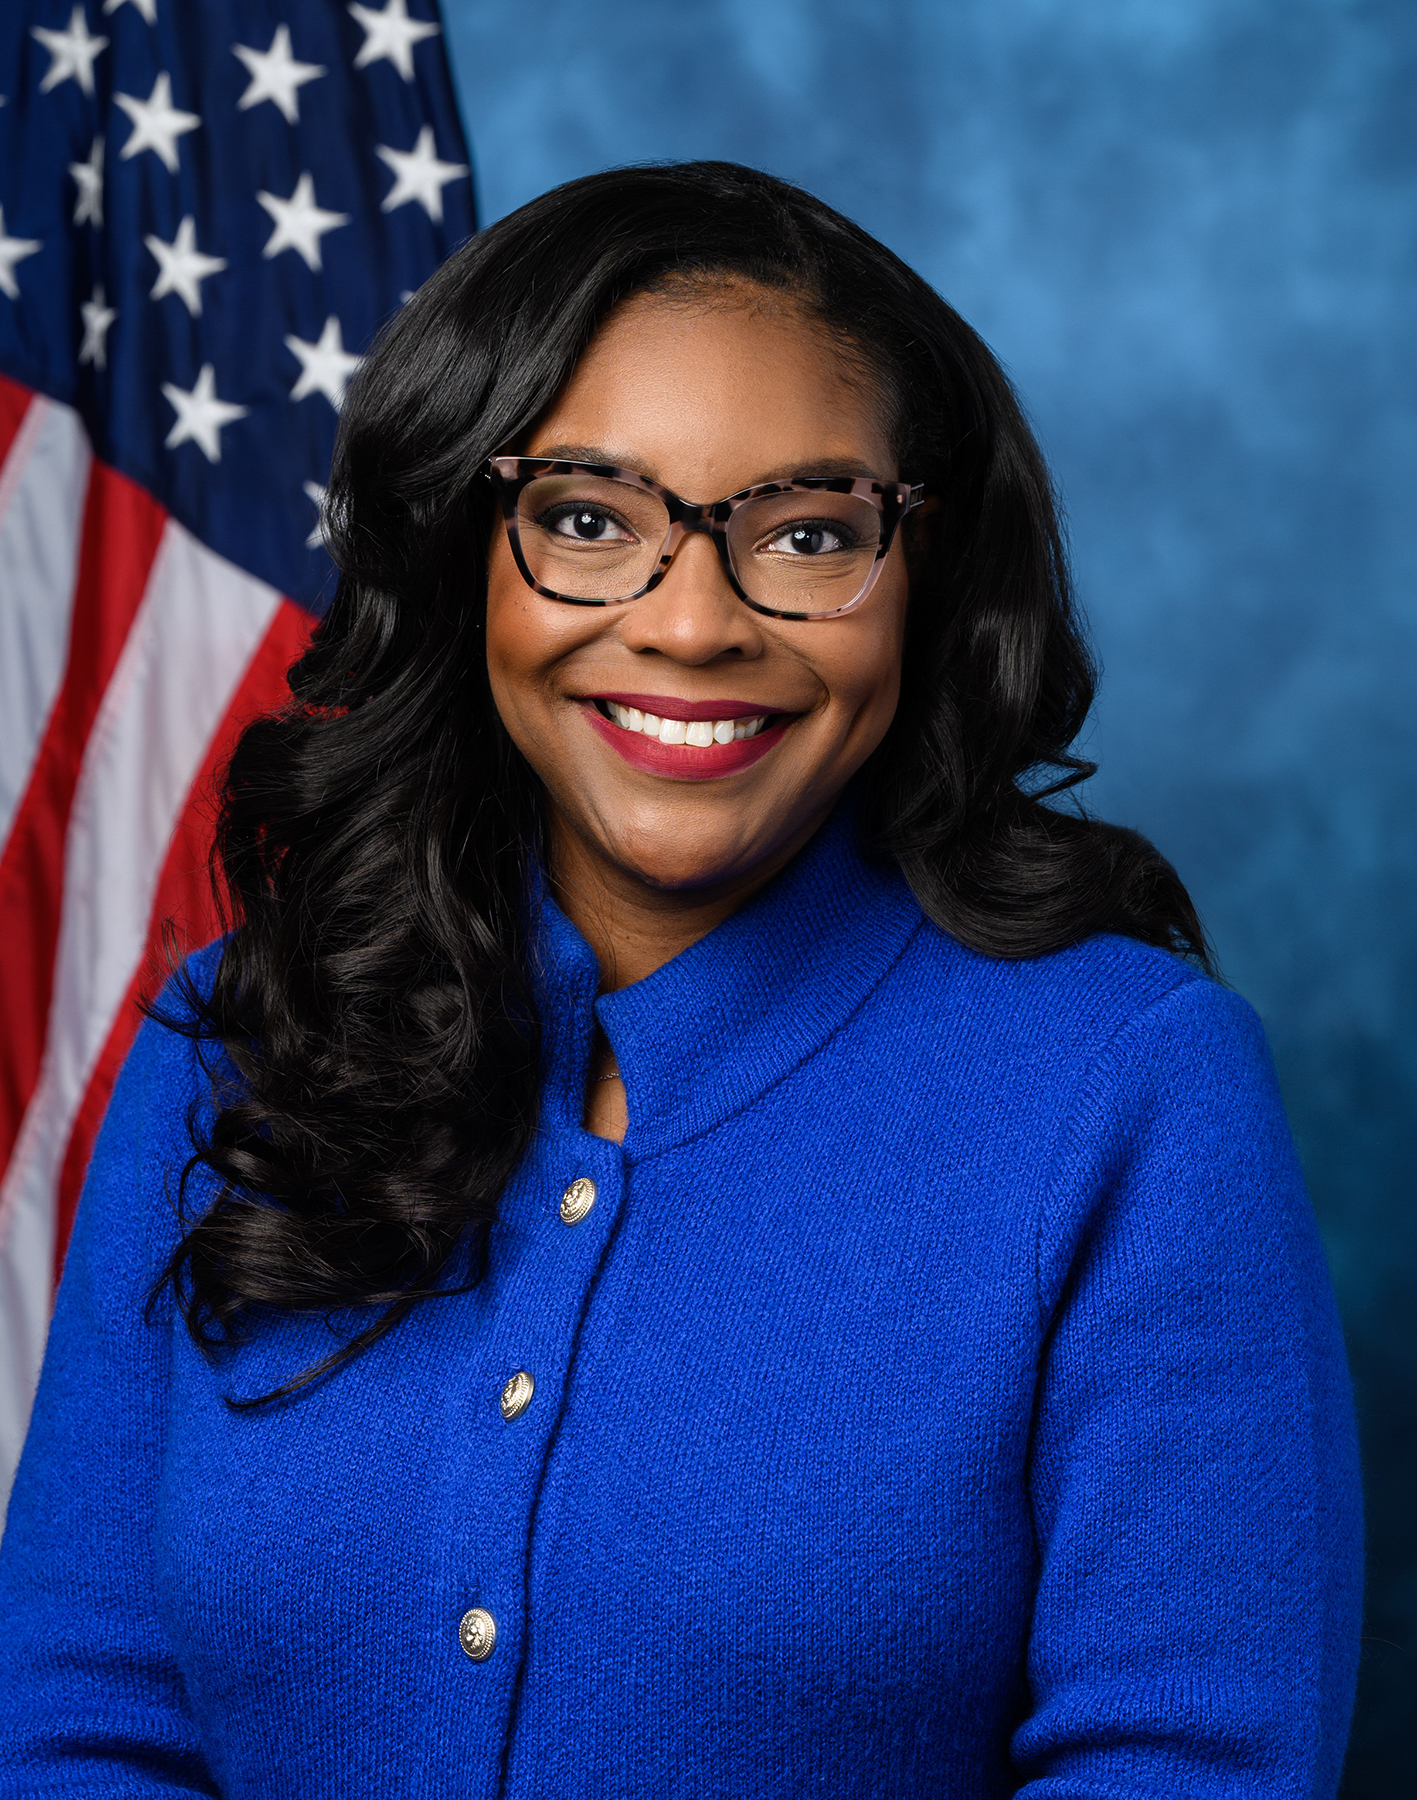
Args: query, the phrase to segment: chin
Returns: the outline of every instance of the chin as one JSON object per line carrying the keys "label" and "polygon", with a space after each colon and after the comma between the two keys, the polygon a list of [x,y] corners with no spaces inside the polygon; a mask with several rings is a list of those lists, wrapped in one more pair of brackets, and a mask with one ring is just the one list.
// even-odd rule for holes
{"label": "chin", "polygon": [[758,830],[746,821],[737,829],[704,830],[681,816],[643,822],[611,834],[605,848],[617,863],[638,881],[666,892],[708,889],[742,875],[772,856],[781,843],[781,832]]}
{"label": "chin", "polygon": [[751,859],[745,864],[730,855],[720,857],[665,854],[662,846],[641,855],[623,851],[617,858],[628,873],[646,886],[668,892],[686,892],[711,889],[745,872],[759,859]]}

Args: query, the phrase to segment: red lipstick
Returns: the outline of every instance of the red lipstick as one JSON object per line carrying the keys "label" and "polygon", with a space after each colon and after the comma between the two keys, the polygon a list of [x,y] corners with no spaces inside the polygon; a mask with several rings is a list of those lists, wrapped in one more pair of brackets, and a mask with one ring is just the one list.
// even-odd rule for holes
{"label": "red lipstick", "polygon": [[[755,736],[706,746],[668,745],[640,732],[626,729],[605,717],[591,700],[580,707],[590,726],[628,762],[653,774],[696,782],[732,774],[751,766],[773,749],[795,720],[796,715],[782,715]],[[693,712],[685,710],[692,704],[667,697],[617,695],[603,697],[621,705],[637,707],[641,711],[655,712],[660,705],[667,710],[660,717],[701,720],[764,716],[761,705],[750,710],[740,703],[713,702],[713,708],[699,704]]]}

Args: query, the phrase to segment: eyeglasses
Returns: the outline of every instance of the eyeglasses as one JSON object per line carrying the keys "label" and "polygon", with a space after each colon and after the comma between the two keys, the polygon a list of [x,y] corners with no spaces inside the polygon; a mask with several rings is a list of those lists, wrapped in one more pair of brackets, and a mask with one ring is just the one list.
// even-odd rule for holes
{"label": "eyeglasses", "polygon": [[490,459],[484,470],[499,492],[511,547],[521,576],[539,595],[573,604],[603,606],[642,597],[664,580],[674,556],[691,532],[710,535],[733,591],[753,609],[768,616],[794,620],[839,616],[861,605],[875,584],[900,522],[924,497],[923,486],[846,477],[809,477],[758,484],[715,502],[691,503],[647,477],[619,467],[573,461],[502,456]]}

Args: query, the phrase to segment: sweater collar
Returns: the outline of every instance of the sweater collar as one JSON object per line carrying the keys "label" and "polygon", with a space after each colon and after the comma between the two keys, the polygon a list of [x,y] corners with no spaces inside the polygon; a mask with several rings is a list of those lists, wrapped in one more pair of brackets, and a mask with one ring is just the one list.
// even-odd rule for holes
{"label": "sweater collar", "polygon": [[532,964],[544,1044],[543,1119],[553,1129],[579,1129],[594,1019],[600,1020],[626,1084],[630,1123],[623,1150],[632,1159],[653,1155],[713,1127],[753,1101],[826,1043],[888,972],[922,922],[921,910],[898,872],[866,863],[858,849],[854,809],[844,804],[793,861],[742,909],[650,976],[614,993],[598,995],[599,973],[593,950],[542,888],[537,901]]}

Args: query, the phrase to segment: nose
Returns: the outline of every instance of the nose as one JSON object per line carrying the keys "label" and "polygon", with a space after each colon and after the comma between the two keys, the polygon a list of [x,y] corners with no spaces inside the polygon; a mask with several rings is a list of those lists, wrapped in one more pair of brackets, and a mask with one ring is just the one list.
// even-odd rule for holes
{"label": "nose", "polygon": [[738,599],[726,576],[713,543],[703,531],[690,531],[678,546],[663,582],[626,609],[620,635],[627,648],[644,653],[660,653],[689,666],[703,665],[723,656],[746,660],[762,654],[764,643],[756,615]]}

